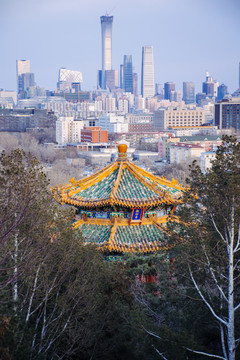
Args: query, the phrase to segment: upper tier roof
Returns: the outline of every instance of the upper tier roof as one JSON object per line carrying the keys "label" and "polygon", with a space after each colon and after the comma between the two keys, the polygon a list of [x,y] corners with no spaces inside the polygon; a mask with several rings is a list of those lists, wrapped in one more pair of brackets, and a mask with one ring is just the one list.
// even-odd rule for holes
{"label": "upper tier roof", "polygon": [[81,207],[92,208],[107,205],[118,205],[133,208],[143,208],[155,206],[162,204],[177,204],[181,199],[184,189],[176,180],[169,181],[162,177],[155,176],[139,167],[126,159],[126,148],[122,149],[123,145],[119,145],[119,155],[118,160],[90,176],[79,180],[72,179],[69,184],[58,186],[53,189],[56,198],[59,202]]}

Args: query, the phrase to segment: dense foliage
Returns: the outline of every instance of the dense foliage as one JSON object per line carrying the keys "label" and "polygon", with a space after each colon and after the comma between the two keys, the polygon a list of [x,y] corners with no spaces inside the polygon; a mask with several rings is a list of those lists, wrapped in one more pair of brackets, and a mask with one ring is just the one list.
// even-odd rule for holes
{"label": "dense foliage", "polygon": [[102,359],[142,359],[147,348],[153,353],[142,327],[146,320],[144,312],[136,304],[123,266],[105,262],[101,253],[93,247],[83,247],[81,235],[72,229],[73,213],[68,210],[60,209],[52,199],[48,191],[48,181],[36,159],[20,150],[15,150],[8,154],[3,151],[0,161],[1,170],[0,179],[1,185],[0,196],[1,208],[0,219],[1,227],[0,316],[0,359]]}

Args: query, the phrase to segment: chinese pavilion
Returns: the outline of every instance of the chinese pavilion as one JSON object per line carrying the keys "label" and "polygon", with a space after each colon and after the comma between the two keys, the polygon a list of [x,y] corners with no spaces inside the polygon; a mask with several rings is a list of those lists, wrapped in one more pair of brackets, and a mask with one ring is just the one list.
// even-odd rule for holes
{"label": "chinese pavilion", "polygon": [[155,176],[132,163],[127,158],[127,147],[124,143],[118,146],[118,159],[95,174],[79,180],[72,179],[69,184],[58,186],[53,189],[55,199],[62,204],[68,204],[76,207],[76,218],[73,226],[81,231],[86,244],[95,244],[104,251],[112,254],[128,252],[138,252],[147,253],[170,248],[175,245],[165,225],[170,218],[176,219],[173,213],[176,207],[181,201],[184,189],[176,180],[169,181],[162,177]]}

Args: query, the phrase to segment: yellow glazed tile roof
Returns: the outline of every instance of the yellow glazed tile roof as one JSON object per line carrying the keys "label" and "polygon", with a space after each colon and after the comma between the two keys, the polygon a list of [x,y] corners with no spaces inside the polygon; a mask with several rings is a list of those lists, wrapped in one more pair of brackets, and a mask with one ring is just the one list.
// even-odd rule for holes
{"label": "yellow glazed tile roof", "polygon": [[132,225],[128,226],[119,223],[102,225],[94,223],[85,223],[81,222],[75,226],[81,231],[84,238],[85,244],[95,244],[104,251],[121,253],[128,252],[140,252],[145,253],[154,252],[160,250],[169,250],[177,243],[171,244],[171,238],[164,229],[164,227],[153,223]]}
{"label": "yellow glazed tile roof", "polygon": [[84,208],[93,208],[108,205],[112,206],[117,205],[130,208],[136,207],[143,208],[154,206],[158,206],[162,204],[176,204],[180,202],[183,194],[184,188],[175,180],[169,181],[162,177],[156,176],[142,169],[126,159],[118,160],[99,171],[95,174],[80,180],[73,179],[67,184],[58,186],[52,189],[56,200],[62,203],[68,204]]}

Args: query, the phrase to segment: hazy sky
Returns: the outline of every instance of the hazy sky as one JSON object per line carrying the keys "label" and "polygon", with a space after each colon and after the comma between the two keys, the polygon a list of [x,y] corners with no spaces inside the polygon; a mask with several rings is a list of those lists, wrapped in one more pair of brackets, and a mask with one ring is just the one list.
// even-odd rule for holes
{"label": "hazy sky", "polygon": [[39,86],[54,90],[58,79],[58,71],[61,66],[73,70],[80,70],[83,74],[82,90],[93,90],[96,86],[97,70],[101,68],[101,37],[100,16],[107,13],[114,16],[113,23],[113,68],[118,69],[123,60],[123,54],[132,54],[135,70],[138,74],[138,92],[140,88],[141,50],[143,45],[153,45],[155,69],[155,81],[162,84],[167,81],[174,81],[177,85],[177,90],[182,90],[182,81],[194,81],[196,85],[196,92],[201,91],[201,84],[204,80],[206,71],[221,83],[228,85],[231,93],[238,88],[240,52],[240,0],[102,0],[0,0],[0,30],[1,38],[0,75],[0,88],[11,90],[16,90],[16,59],[31,59],[31,71],[35,73],[35,80]]}

